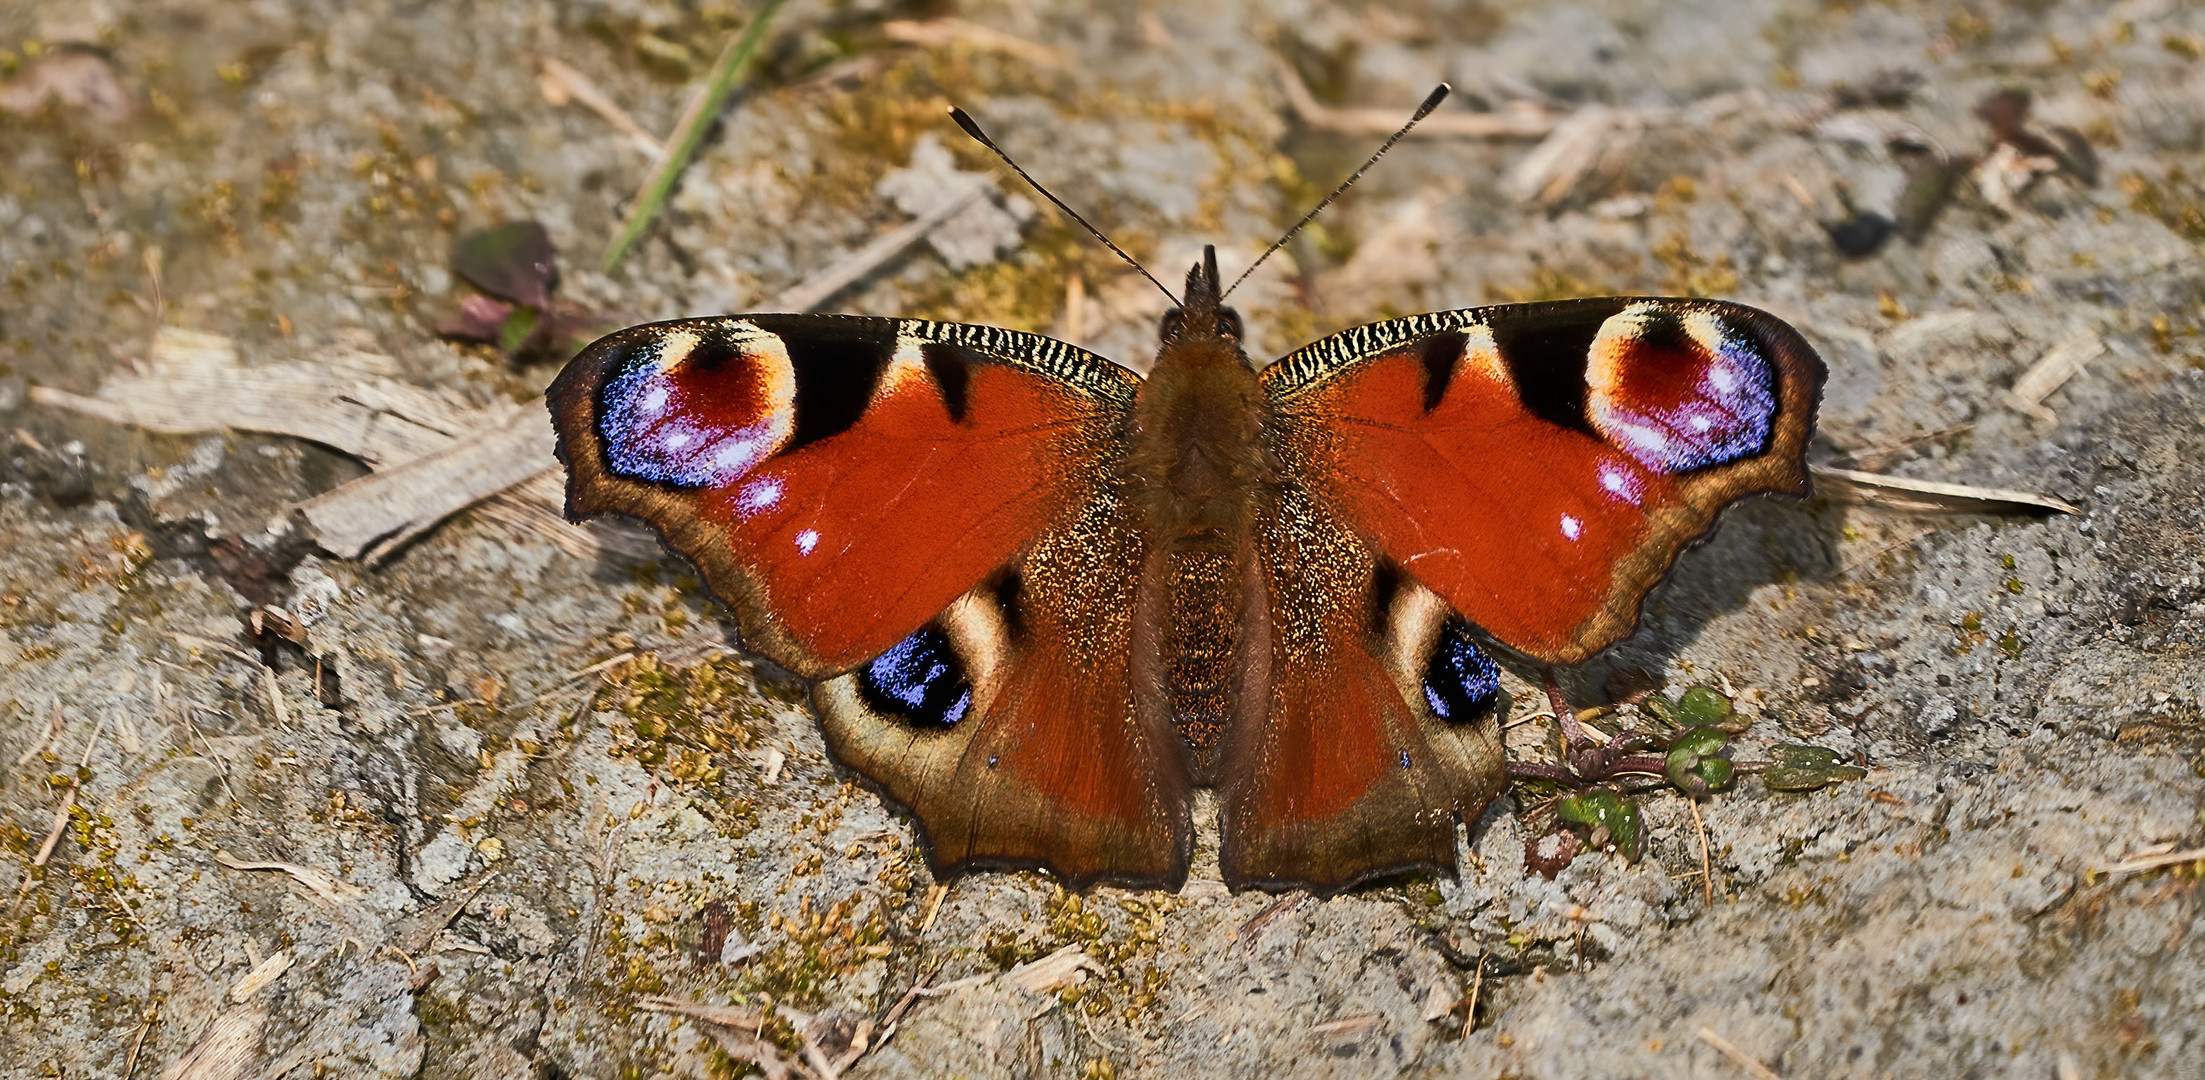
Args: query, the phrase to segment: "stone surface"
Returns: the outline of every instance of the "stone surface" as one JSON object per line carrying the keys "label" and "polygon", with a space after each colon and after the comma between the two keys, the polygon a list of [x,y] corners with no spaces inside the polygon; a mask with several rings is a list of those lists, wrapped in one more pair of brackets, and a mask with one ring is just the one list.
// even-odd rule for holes
{"label": "stone surface", "polygon": [[[937,986],[849,1076],[1742,1076],[1703,1026],[1786,1077],[2205,1076],[2205,907],[2195,870],[2108,879],[2090,873],[2137,851],[2205,844],[2205,350],[2204,9],[2170,0],[1886,5],[1787,0],[1675,3],[1263,0],[1196,6],[797,0],[649,241],[611,275],[596,258],[650,163],[630,138],[585,109],[548,103],[531,55],[559,57],[660,133],[750,4],[629,1],[497,4],[0,0],[0,79],[93,80],[0,127],[0,1025],[0,1076],[149,1075],[178,1061],[226,1011],[256,1024],[261,1075],[556,1077],[731,1076],[741,1066],[700,1022],[640,1008],[644,996],[801,1010],[834,1048],[931,972]],[[1832,366],[1815,460],[2066,497],[2086,512],[2054,520],[1903,513],[1818,500],[1740,506],[1650,600],[1640,634],[1564,679],[1587,702],[1619,671],[1730,684],[1757,722],[1743,747],[1809,740],[1867,761],[1868,778],[1808,795],[1769,794],[1753,779],[1703,805],[1711,883],[1691,812],[1675,796],[1648,801],[1649,857],[1584,854],[1552,881],[1524,873],[1521,814],[1504,800],[1467,834],[1464,875],[1293,903],[1196,880],[1181,895],[1061,894],[1035,874],[968,877],[934,904],[910,827],[832,765],[789,677],[730,649],[732,630],[681,565],[582,561],[536,535],[464,515],[376,568],[323,558],[280,511],[363,470],[320,446],[266,436],[158,436],[39,407],[27,386],[85,392],[144,353],[158,321],[233,338],[252,364],[378,352],[407,380],[473,405],[537,393],[555,369],[437,340],[455,235],[512,218],[543,221],[565,259],[562,298],[618,322],[731,309],[781,292],[904,218],[880,193],[896,170],[999,172],[943,118],[952,101],[1169,281],[1209,241],[1243,265],[1374,142],[1300,126],[1276,84],[1283,60],[1329,105],[1408,109],[1434,80],[1454,79],[1465,107],[1633,108],[1642,133],[1549,210],[1502,194],[1530,143],[1410,139],[1241,298],[1256,348],[1272,352],[1382,314],[1593,290],[1714,293],[1766,307],[1799,324]],[[1086,344],[1145,368],[1161,297],[1043,207],[1012,254],[956,269],[922,248],[835,300],[835,308],[1059,329],[1068,275],[1084,277]],[[2038,127],[2071,126],[2095,148],[2098,184],[2047,175],[2001,211],[1966,178],[1921,239],[1849,261],[1822,231],[1844,206],[1893,215],[1922,160],[1890,149],[1894,134],[1960,160],[1991,147],[1975,102],[2001,87],[2032,92]],[[2004,390],[2046,350],[2088,332],[2107,350],[2048,399],[2056,426],[2009,407]],[[884,21],[949,13],[1073,58],[962,43],[898,46]],[[985,976],[1073,943],[1096,969],[1043,994]],[[307,644],[251,636],[249,610],[272,603],[299,614]],[[245,1004],[230,987],[279,948],[296,962]],[[34,859],[81,776],[50,860]]]}

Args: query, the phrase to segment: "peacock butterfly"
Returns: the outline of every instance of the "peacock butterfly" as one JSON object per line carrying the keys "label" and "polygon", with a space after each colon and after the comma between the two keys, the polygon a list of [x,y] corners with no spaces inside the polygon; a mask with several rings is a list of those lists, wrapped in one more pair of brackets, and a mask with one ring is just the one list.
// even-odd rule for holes
{"label": "peacock butterfly", "polygon": [[1334,890],[1409,867],[1454,868],[1457,819],[1472,821],[1507,784],[1497,711],[1499,670],[1480,637],[1543,665],[1577,663],[1633,631],[1642,598],[1727,504],[1752,493],[1806,493],[1803,457],[1825,368],[1796,330],[1756,308],[1700,299],[1606,298],[1505,305],[1416,315],[1346,330],[1255,368],[1208,248],[1161,324],[1161,348],[1147,378],[1061,340],[984,326],[843,315],[742,315],[652,323],[612,333],[578,353],[549,390],[571,518],[615,512],[649,523],[736,615],[748,646],[810,680],[829,751],[915,815],[936,874],[991,867],[1043,867],[1068,882],[1178,888],[1189,870],[1192,789],[1216,789],[1222,874],[1231,888]]}

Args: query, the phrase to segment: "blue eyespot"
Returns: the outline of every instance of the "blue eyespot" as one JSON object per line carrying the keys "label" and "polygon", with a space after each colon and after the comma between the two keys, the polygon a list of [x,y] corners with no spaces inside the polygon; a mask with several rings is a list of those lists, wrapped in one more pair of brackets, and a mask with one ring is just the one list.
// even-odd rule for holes
{"label": "blue eyespot", "polygon": [[859,673],[860,690],[869,704],[878,711],[899,717],[917,728],[950,729],[966,716],[973,696],[965,672],[944,635],[931,626],[915,632],[866,665]]}
{"label": "blue eyespot", "polygon": [[1468,638],[1466,625],[1451,619],[1443,628],[1436,646],[1423,674],[1423,687],[1427,703],[1435,716],[1451,723],[1466,723],[1487,714],[1498,701],[1500,671],[1496,663]]}

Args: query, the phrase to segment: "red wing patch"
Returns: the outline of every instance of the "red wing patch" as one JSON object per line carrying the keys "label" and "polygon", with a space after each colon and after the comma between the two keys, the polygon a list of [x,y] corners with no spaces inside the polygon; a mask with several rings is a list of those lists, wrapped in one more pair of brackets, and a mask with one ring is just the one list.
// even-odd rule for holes
{"label": "red wing patch", "polygon": [[652,324],[603,338],[572,363],[549,392],[563,458],[569,466],[568,511],[575,517],[608,511],[642,518],[700,568],[708,586],[737,612],[750,645],[800,674],[814,678],[851,669],[902,640],[1092,497],[1113,451],[1112,439],[1136,378],[1059,342],[979,327],[834,316],[758,316]]}

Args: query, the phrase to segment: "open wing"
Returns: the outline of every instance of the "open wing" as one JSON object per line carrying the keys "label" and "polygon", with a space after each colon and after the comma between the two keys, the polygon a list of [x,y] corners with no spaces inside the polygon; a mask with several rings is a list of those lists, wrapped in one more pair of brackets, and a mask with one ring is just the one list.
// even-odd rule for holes
{"label": "open wing", "polygon": [[1135,714],[1129,669],[1131,617],[1142,543],[1106,486],[1138,377],[1054,339],[975,326],[859,317],[763,315],[675,321],[623,330],[588,347],[549,391],[573,517],[609,511],[641,518],[698,568],[710,590],[736,613],[749,646],[818,683],[814,695],[830,751],[914,813],[939,872],[974,866],[1045,866],[1070,879],[1161,885],[1184,879],[1187,845],[1186,767],[1169,727]]}
{"label": "open wing", "polygon": [[1464,617],[1510,648],[1546,663],[1576,663],[1632,631],[1642,598],[1727,503],[1756,492],[1805,493],[1802,456],[1824,367],[1795,331],[1764,313],[1735,305],[1693,300],[1606,299],[1476,309],[1420,316],[1350,330],[1287,356],[1262,375],[1273,412],[1272,446],[1282,465],[1281,499],[1257,535],[1262,576],[1249,595],[1270,620],[1250,649],[1221,773],[1221,860],[1229,884],[1334,889],[1411,866],[1454,867],[1454,819],[1475,817],[1507,782],[1495,712],[1499,670],[1471,639]]}
{"label": "open wing", "polygon": [[1505,645],[1545,663],[1576,663],[1632,632],[1644,595],[1729,502],[1755,493],[1805,494],[1809,480],[1802,458],[1825,368],[1797,331],[1764,312],[1725,302],[1676,299],[1608,298],[1461,310],[1373,324],[1320,341],[1281,360],[1263,373],[1277,421],[1275,441],[1288,472],[1395,563]]}
{"label": "open wing", "polygon": [[1262,621],[1243,644],[1246,657],[1220,773],[1221,868],[1228,885],[1276,890],[1299,886],[1327,893],[1375,876],[1413,867],[1454,868],[1456,817],[1474,817],[1506,784],[1498,720],[1499,672],[1437,595],[1393,569],[1333,510],[1291,482],[1256,531],[1260,578],[1249,586]]}

